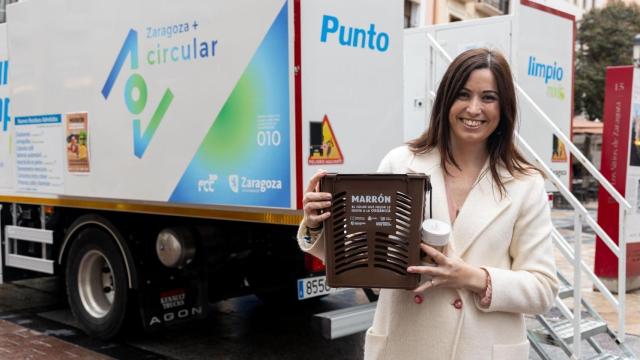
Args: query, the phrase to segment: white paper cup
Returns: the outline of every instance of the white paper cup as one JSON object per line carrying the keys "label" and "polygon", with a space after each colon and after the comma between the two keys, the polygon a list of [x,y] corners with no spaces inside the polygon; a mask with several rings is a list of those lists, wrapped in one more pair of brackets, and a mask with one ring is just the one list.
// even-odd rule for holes
{"label": "white paper cup", "polygon": [[[428,219],[423,222],[421,227],[422,241],[426,244],[433,247],[443,253],[448,243],[451,231],[451,226],[445,222],[433,219]],[[436,265],[435,261],[430,256],[426,256],[424,259],[427,264]]]}

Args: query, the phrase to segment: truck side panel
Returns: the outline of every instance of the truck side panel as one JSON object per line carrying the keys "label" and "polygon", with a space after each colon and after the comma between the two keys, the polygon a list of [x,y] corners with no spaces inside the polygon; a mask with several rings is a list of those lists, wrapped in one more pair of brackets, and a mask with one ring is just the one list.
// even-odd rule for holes
{"label": "truck side panel", "polygon": [[402,64],[403,48],[403,2],[398,0],[306,0],[301,2],[302,70],[302,144],[303,180],[308,180],[318,169],[346,173],[366,173],[375,172],[380,161],[387,152],[403,143],[402,98],[403,68]]}
{"label": "truck side panel", "polygon": [[81,0],[45,1],[36,3],[25,2],[9,7],[8,26],[12,29],[9,44],[13,65],[11,75],[14,82],[12,111],[18,120],[12,134],[16,141],[13,151],[17,157],[15,195],[40,196],[44,194],[192,204],[250,206],[285,209],[294,208],[295,184],[291,177],[294,155],[292,89],[292,18],[289,0],[254,1],[247,12],[245,3],[221,1],[195,1],[186,6],[170,1],[145,1],[132,3],[123,0],[101,4],[87,4]]}
{"label": "truck side panel", "polygon": [[11,112],[11,103],[9,93],[9,71],[10,63],[8,57],[7,40],[7,28],[6,24],[0,24],[0,124],[0,191],[6,189],[12,189],[14,182],[14,176],[13,159],[11,155],[10,148],[11,142],[10,131],[12,127]]}

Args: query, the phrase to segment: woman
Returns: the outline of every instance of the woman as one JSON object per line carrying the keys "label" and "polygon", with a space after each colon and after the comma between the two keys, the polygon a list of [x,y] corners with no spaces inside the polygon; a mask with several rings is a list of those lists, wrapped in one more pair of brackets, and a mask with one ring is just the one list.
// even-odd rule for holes
{"label": "woman", "polygon": [[[382,160],[378,171],[397,173],[418,172],[430,175],[433,191],[433,218],[452,224],[452,232],[448,247],[443,254],[423,243],[421,249],[436,260],[438,267],[412,266],[406,270],[430,278],[413,291],[385,289],[381,290],[372,327],[368,329],[365,342],[365,359],[527,359],[529,350],[523,314],[534,314],[546,312],[552,304],[558,288],[551,239],[551,220],[543,178],[538,170],[519,153],[514,144],[514,130],[517,112],[514,86],[509,67],[502,54],[486,49],[473,49],[460,54],[447,69],[438,89],[431,116],[429,129],[407,145],[394,149]],[[304,250],[324,259],[322,223],[330,214],[317,212],[329,206],[330,194],[313,191],[324,173],[318,173],[311,180],[303,197],[304,217],[299,233],[299,245]]]}

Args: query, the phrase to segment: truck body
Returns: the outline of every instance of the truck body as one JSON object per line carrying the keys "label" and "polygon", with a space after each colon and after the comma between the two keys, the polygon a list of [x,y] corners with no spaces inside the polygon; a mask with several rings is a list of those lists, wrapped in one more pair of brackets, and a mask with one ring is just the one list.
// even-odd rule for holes
{"label": "truck body", "polygon": [[318,168],[340,172],[371,172],[385,153],[402,142],[402,1],[356,1],[278,0],[239,2],[195,0],[185,4],[167,1],[99,2],[42,0],[22,2],[8,6],[7,24],[0,27],[0,36],[7,39],[0,55],[8,64],[8,83],[0,87],[6,118],[2,128],[0,163],[4,266],[64,275],[70,307],[85,331],[94,336],[110,339],[132,320],[152,330],[166,324],[206,316],[207,302],[252,293],[266,300],[297,300],[330,293],[323,281],[322,264],[298,251],[296,239],[305,182]]}
{"label": "truck body", "polygon": [[[64,276],[70,308],[85,331],[98,338],[112,338],[131,321],[153,331],[167,324],[205,317],[208,302],[252,293],[267,301],[303,300],[331,293],[324,281],[323,263],[299,252],[295,238],[302,215],[302,197],[308,179],[319,169],[344,173],[372,173],[385,153],[422,132],[428,124],[430,98],[446,65],[425,36],[430,33],[452,56],[469,47],[490,45],[503,51],[512,62],[517,81],[528,76],[521,70],[524,57],[535,56],[538,63],[554,61],[565,70],[560,80],[530,76],[530,93],[564,130],[570,128],[573,64],[572,55],[573,25],[523,0],[519,20],[514,15],[403,32],[402,0],[257,0],[245,2],[191,0],[187,3],[148,0],[99,2],[78,0],[37,0],[8,5],[7,24],[0,27],[0,75],[0,120],[0,198],[3,247],[0,270],[11,267]],[[568,159],[553,158],[551,132],[542,132],[526,108],[522,133],[533,135],[532,146],[560,171],[568,172]],[[560,29],[553,49],[530,33],[532,22],[549,21],[548,31]],[[560,99],[556,88],[562,88],[565,96]]]}

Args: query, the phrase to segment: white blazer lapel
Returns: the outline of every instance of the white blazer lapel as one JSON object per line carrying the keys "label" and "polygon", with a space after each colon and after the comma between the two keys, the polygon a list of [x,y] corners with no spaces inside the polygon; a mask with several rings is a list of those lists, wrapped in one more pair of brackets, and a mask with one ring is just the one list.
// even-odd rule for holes
{"label": "white blazer lapel", "polygon": [[[430,177],[432,195],[427,194],[425,214],[425,218],[431,217],[438,220],[443,221],[450,225],[449,214],[444,182],[444,175],[441,167],[439,154],[437,150],[433,150],[426,154],[414,155],[413,159],[409,162],[407,172],[420,173],[424,173]],[[433,214],[429,214],[429,197],[433,203],[431,207]]]}
{"label": "white blazer lapel", "polygon": [[[478,236],[484,230],[511,204],[511,200],[507,194],[501,194],[494,182],[488,167],[488,160],[483,170],[483,174],[469,194],[453,226],[451,247],[454,252],[461,257]],[[426,154],[414,155],[407,167],[407,172],[423,173],[429,176],[432,187],[432,193],[431,197],[433,213],[432,218],[451,224],[444,180],[444,173],[441,166],[439,152],[435,149]],[[503,168],[499,168],[500,176],[505,184],[514,178]],[[429,217],[429,205],[427,201],[425,212],[425,217]]]}
{"label": "white blazer lapel", "polygon": [[[490,171],[483,171],[481,177],[468,195],[453,226],[452,235],[454,248],[458,256],[462,257],[466,251],[476,239],[480,233],[490,226],[494,219],[500,215],[512,202],[508,194],[501,194],[494,182]],[[505,171],[500,171],[504,183],[508,182],[513,178]]]}

